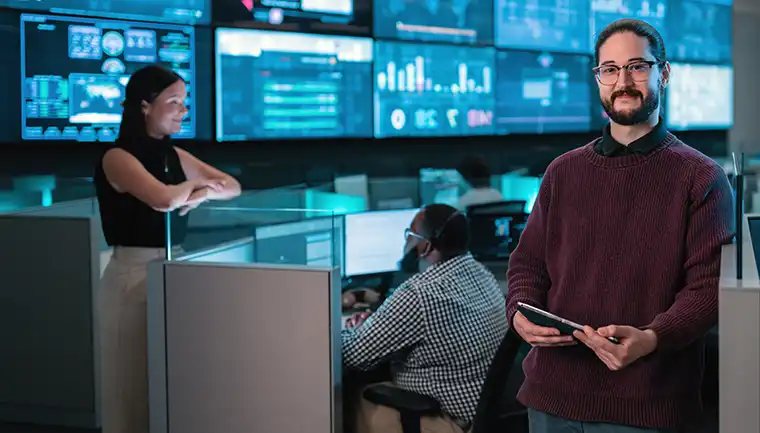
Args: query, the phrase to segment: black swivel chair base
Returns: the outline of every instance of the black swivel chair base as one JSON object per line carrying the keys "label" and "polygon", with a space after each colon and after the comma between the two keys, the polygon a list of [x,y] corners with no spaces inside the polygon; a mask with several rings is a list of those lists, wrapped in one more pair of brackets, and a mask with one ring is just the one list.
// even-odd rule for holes
{"label": "black swivel chair base", "polygon": [[441,414],[441,408],[438,401],[430,397],[410,391],[401,389],[388,384],[377,384],[371,386],[364,391],[363,397],[372,403],[394,409],[399,412],[403,431],[405,433],[421,433],[421,420],[422,416],[430,415],[435,416]]}

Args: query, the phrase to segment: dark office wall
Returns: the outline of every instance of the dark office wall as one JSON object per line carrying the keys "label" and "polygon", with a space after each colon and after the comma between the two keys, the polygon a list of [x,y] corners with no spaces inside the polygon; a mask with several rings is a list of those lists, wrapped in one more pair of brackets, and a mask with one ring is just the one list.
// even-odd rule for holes
{"label": "dark office wall", "polygon": [[[370,140],[324,140],[245,143],[178,143],[201,158],[240,177],[246,188],[261,188],[300,183],[319,183],[329,181],[337,174],[367,173],[372,176],[386,177],[416,175],[417,169],[425,167],[453,167],[463,156],[475,153],[486,157],[495,173],[526,167],[536,174],[542,172],[548,163],[561,153],[584,144],[596,137],[599,133],[586,134],[563,134],[535,136],[467,137],[418,139]],[[38,174],[55,174],[62,177],[90,176],[101,152],[99,144],[32,144],[0,145],[0,176]],[[699,131],[677,133],[683,140],[711,156],[726,156],[726,132]]]}

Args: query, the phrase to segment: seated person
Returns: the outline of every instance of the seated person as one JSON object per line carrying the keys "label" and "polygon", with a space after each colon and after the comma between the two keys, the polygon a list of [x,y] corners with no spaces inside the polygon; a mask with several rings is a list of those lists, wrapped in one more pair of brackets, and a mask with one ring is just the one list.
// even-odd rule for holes
{"label": "seated person", "polygon": [[[443,204],[433,204],[425,207],[416,215],[406,233],[406,242],[402,267],[417,273],[399,286],[389,298],[372,314],[363,313],[352,318],[348,328],[342,331],[342,354],[345,367],[368,371],[393,357],[392,379],[395,386],[434,398],[440,403],[444,413],[439,417],[424,417],[422,421],[423,432],[466,432],[474,417],[480,392],[491,362],[507,330],[504,296],[494,276],[468,253],[469,232],[466,217],[454,208]],[[360,397],[357,406],[355,433],[401,433],[400,415],[395,410],[375,405]]]}
{"label": "seated person", "polygon": [[500,191],[490,186],[491,173],[487,163],[481,158],[472,156],[463,160],[456,169],[471,188],[468,192],[459,197],[457,207],[461,210],[465,210],[470,206],[504,201],[505,199]]}

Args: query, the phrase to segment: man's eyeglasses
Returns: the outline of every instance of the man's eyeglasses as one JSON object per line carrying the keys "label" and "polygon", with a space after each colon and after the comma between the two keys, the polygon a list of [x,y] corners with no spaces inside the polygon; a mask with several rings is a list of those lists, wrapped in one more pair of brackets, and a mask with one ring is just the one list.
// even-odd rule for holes
{"label": "man's eyeglasses", "polygon": [[411,228],[407,228],[404,233],[404,238],[407,239],[410,237],[413,237],[422,240],[426,241],[429,240],[425,237],[414,232],[413,232]]}
{"label": "man's eyeglasses", "polygon": [[638,60],[622,66],[611,64],[598,66],[592,69],[597,80],[601,84],[607,86],[612,86],[616,84],[619,78],[621,69],[625,69],[626,73],[630,74],[633,81],[638,82],[644,82],[649,79],[652,67],[661,65],[664,62],[656,61],[652,61]]}

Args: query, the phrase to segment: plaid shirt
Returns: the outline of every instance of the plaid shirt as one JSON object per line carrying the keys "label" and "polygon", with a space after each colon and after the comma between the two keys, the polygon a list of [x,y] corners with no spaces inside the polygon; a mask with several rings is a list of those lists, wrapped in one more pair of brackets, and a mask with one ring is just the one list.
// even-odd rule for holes
{"label": "plaid shirt", "polygon": [[406,281],[359,327],[342,331],[342,352],[344,364],[350,368],[368,370],[394,355],[402,357],[400,369],[394,372],[394,383],[399,387],[432,397],[439,401],[444,411],[453,417],[468,423],[474,418],[480,392],[491,362],[508,326],[506,316],[504,296],[494,276],[468,253],[431,267]]}

